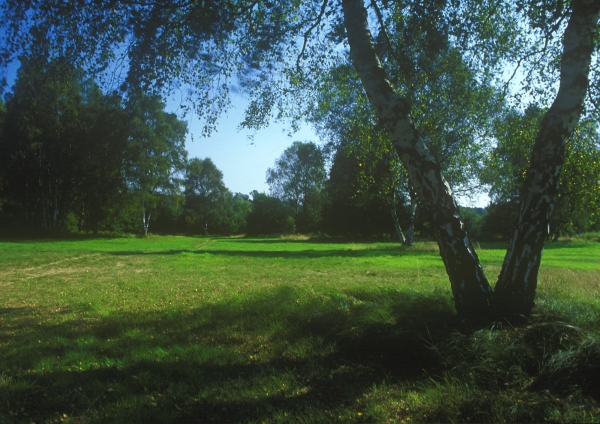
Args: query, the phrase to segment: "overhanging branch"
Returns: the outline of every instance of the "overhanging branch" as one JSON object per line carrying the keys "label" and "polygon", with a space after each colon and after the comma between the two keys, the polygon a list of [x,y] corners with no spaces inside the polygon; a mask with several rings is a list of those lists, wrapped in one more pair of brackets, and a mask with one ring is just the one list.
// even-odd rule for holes
{"label": "overhanging branch", "polygon": [[299,70],[300,67],[300,62],[305,52],[309,36],[316,27],[320,24],[325,12],[326,8],[328,4],[328,0],[323,0],[322,6],[316,21],[308,29],[303,36],[303,44],[302,49],[297,58],[296,66]]}

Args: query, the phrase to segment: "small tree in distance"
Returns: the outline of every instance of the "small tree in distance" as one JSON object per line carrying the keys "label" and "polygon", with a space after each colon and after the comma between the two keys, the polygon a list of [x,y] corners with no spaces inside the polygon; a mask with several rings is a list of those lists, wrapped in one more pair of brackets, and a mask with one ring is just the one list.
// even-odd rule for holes
{"label": "small tree in distance", "polygon": [[296,225],[296,231],[310,231],[315,229],[320,218],[321,201],[320,197],[326,180],[326,174],[324,157],[320,148],[314,142],[300,142],[296,141],[276,160],[275,167],[267,169],[267,183],[273,196],[288,202],[294,211],[294,217]]}
{"label": "small tree in distance", "polygon": [[165,105],[158,96],[145,94],[140,92],[130,98],[127,109],[130,115],[128,148],[129,154],[125,172],[129,190],[138,200],[142,217],[143,234],[147,234],[153,213],[159,201],[178,193],[180,181],[178,175],[185,165],[187,153],[185,149],[185,136],[187,132],[187,125],[174,114],[165,112]]}
{"label": "small tree in distance", "polygon": [[225,199],[227,194],[231,195],[223,182],[223,175],[210,158],[203,159],[193,158],[188,163],[186,169],[185,186],[186,208],[186,220],[193,229],[199,230],[206,236],[209,230],[209,223],[214,224],[219,218],[219,211],[223,209],[225,205]]}

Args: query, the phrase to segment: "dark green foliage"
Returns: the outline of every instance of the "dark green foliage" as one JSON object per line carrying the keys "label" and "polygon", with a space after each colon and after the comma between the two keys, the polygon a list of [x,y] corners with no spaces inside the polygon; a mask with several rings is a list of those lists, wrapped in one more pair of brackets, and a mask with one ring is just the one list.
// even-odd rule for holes
{"label": "dark green foliage", "polygon": [[[183,233],[183,230],[180,225],[185,199],[183,195],[159,195],[159,199],[156,204],[153,214],[152,233],[163,234],[168,234]],[[140,227],[133,224],[133,230]],[[134,221],[139,221],[139,218]],[[129,231],[132,232],[139,232],[137,231]]]}
{"label": "dark green foliage", "polygon": [[321,150],[314,142],[294,142],[291,147],[287,148],[277,160],[274,167],[267,170],[267,181],[272,195],[290,204],[294,211],[295,231],[305,233],[317,230],[319,225],[323,198],[322,193],[326,177],[324,158]]}
{"label": "dark green foliage", "polygon": [[[544,111],[539,106],[531,105],[523,112],[509,109],[495,124],[494,129],[497,144],[486,161],[482,174],[482,182],[490,186],[490,194],[493,203],[486,219],[484,231],[488,237],[496,237],[509,238],[518,208],[520,190],[529,167],[529,159],[528,152],[532,149]],[[600,208],[600,190],[597,184],[600,179],[600,147],[597,129],[597,123],[587,120],[580,123],[569,141],[558,191],[558,198],[550,221],[550,236],[557,239],[560,235],[571,235],[594,231],[597,227]]]}
{"label": "dark green foliage", "polygon": [[[186,166],[186,174],[184,182],[185,192],[185,206],[184,217],[186,232],[190,234],[220,234],[225,220],[225,212],[227,205],[231,209],[231,194],[227,189],[222,181],[223,175],[209,158],[202,160],[193,157]],[[226,205],[229,200],[230,204]]]}
{"label": "dark green foliage", "polygon": [[[246,233],[247,219],[252,210],[252,203],[249,196],[239,193],[233,194],[227,189],[222,197],[217,203],[213,205],[214,209],[209,213],[208,217],[209,233],[220,235],[235,235]],[[187,219],[188,215],[182,215]]]}
{"label": "dark green foliage", "polygon": [[181,175],[184,169],[187,155],[185,148],[185,136],[187,132],[187,125],[174,114],[165,112],[165,106],[160,97],[137,92],[132,95],[128,100],[126,109],[129,116],[128,129],[127,159],[125,167],[125,174],[129,195],[135,197],[137,212],[140,217],[140,232],[147,235],[154,210],[160,201],[176,202],[180,193]]}
{"label": "dark green foliage", "polygon": [[[373,237],[392,234],[394,230],[390,209],[391,194],[387,193],[381,193],[382,185],[374,184],[374,180],[369,184],[364,181],[363,164],[355,155],[340,149],[335,153],[326,190],[328,202],[324,214],[324,227],[328,233],[333,235],[355,237]],[[364,163],[364,167],[370,167],[374,165]],[[388,177],[384,173],[383,178]],[[381,184],[381,180],[377,181]]]}
{"label": "dark green foliage", "polygon": [[557,202],[551,221],[551,237],[558,238],[561,234],[570,236],[600,230],[600,137],[598,133],[598,123],[590,120],[580,123],[573,136],[566,154],[565,162],[560,184]]}
{"label": "dark green foliage", "polygon": [[470,238],[475,242],[482,241],[482,226],[486,215],[486,211],[482,208],[460,207],[461,215],[465,226]]}
{"label": "dark green foliage", "polygon": [[35,57],[25,61],[19,72],[14,90],[7,98],[7,111],[2,160],[7,178],[6,188],[16,207],[14,217],[49,231],[58,232],[62,229],[76,195],[78,176],[83,170],[84,146],[81,132],[82,128],[78,124],[83,106],[81,92],[82,75],[61,59],[48,64]]}
{"label": "dark green foliage", "polygon": [[2,214],[6,225],[57,232],[63,230],[70,214],[75,214],[77,229],[97,232],[115,207],[115,200],[124,189],[122,170],[126,147],[126,117],[120,105],[120,98],[112,95],[104,96],[95,83],[86,80],[81,72],[62,59],[56,59],[48,63],[38,58],[23,59],[16,84],[7,98],[7,117],[3,126],[4,137],[0,142],[1,158],[4,180],[3,195],[9,204]]}
{"label": "dark green foliage", "polygon": [[186,154],[183,144],[186,127],[174,114],[164,113],[160,99],[139,94],[129,98],[126,109],[117,93],[105,95],[95,83],[85,78],[84,74],[62,58],[46,61],[36,57],[23,59],[16,84],[7,96],[7,119],[3,120],[0,142],[0,198],[5,200],[0,226],[56,233],[66,230],[73,232],[128,231],[140,232],[142,212],[148,229],[152,211],[158,205],[165,210],[178,208],[178,171]]}
{"label": "dark green foliage", "polygon": [[72,212],[77,219],[77,232],[92,232],[96,234],[101,230],[110,230],[110,222],[114,220],[123,201],[122,197],[125,190],[125,181],[123,167],[127,153],[128,118],[121,106],[121,98],[115,94],[104,96],[97,86],[93,85],[87,91],[86,95],[89,106],[86,110],[85,122],[91,122],[86,128],[84,136],[86,140],[85,168],[79,176],[80,180],[80,193],[74,206]]}
{"label": "dark green foliage", "polygon": [[294,208],[279,199],[256,191],[251,192],[252,200],[252,210],[247,217],[246,231],[248,235],[263,235],[278,234],[280,233],[287,234],[295,232]]}
{"label": "dark green foliage", "polygon": [[503,203],[493,203],[488,206],[481,226],[482,237],[486,240],[508,240],[510,237],[513,230],[513,222],[519,205],[515,202],[505,202]]}

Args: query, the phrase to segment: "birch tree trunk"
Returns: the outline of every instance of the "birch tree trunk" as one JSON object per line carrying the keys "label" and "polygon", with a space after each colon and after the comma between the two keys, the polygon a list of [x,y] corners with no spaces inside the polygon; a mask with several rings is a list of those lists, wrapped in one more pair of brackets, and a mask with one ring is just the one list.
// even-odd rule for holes
{"label": "birch tree trunk", "polygon": [[492,310],[492,291],[462,223],[457,205],[454,201],[451,188],[442,175],[440,167],[427,148],[422,138],[416,129],[410,114],[411,107],[408,101],[397,94],[388,80],[377,56],[368,24],[366,11],[362,0],[342,0],[345,23],[352,61],[370,101],[376,111],[378,118],[388,131],[398,154],[408,172],[410,181],[425,208],[430,212],[434,222],[439,247],[451,284],[457,312],[464,315],[489,315]]}
{"label": "birch tree trunk", "polygon": [[538,275],[544,244],[549,235],[549,219],[555,203],[568,140],[580,118],[587,92],[589,69],[597,35],[600,10],[600,0],[577,0],[572,2],[572,12],[563,39],[563,52],[561,60],[560,86],[554,102],[544,117],[537,137],[524,184],[521,190],[519,214],[514,225],[514,230],[495,290],[496,304],[503,315],[529,315],[533,307]]}
{"label": "birch tree trunk", "polygon": [[142,200],[142,215],[143,227],[144,235],[147,236],[150,223],[151,215],[151,211],[147,213],[146,209],[145,202],[146,201]]}
{"label": "birch tree trunk", "polygon": [[394,189],[392,189],[392,198],[390,203],[390,207],[392,219],[396,232],[398,238],[401,245],[406,246],[406,238],[402,229],[400,225],[396,210],[396,194]]}
{"label": "birch tree trunk", "polygon": [[410,200],[411,200],[410,207],[409,221],[408,226],[406,232],[406,240],[405,247],[412,247],[413,244],[414,226],[418,204],[416,196],[411,189]]}

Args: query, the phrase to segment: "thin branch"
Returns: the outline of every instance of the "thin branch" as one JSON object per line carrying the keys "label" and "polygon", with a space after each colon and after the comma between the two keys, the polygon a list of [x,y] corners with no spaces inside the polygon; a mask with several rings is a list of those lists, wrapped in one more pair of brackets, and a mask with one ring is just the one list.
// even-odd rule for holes
{"label": "thin branch", "polygon": [[515,68],[512,74],[509,78],[504,85],[503,90],[503,97],[505,97],[509,86],[512,81],[516,75],[520,67],[523,62],[531,57],[539,54],[543,54],[547,49],[549,40],[546,38],[543,48],[539,50],[535,50],[526,54],[519,59]]}
{"label": "thin branch", "polygon": [[383,34],[388,48],[392,56],[401,68],[402,67],[402,63],[396,54],[388,34],[385,28],[381,11],[378,6],[375,0],[371,0],[371,4],[374,8],[381,31]]}
{"label": "thin branch", "polygon": [[317,19],[314,23],[304,34],[303,39],[304,37],[303,45],[302,49],[297,58],[296,66],[299,70],[300,67],[300,62],[304,54],[307,45],[308,37],[316,27],[320,24],[325,12],[326,8],[328,4],[328,0],[323,0],[320,12]]}
{"label": "thin branch", "polygon": [[597,102],[592,95],[591,90],[588,89],[588,91],[587,96],[590,102],[595,108],[598,111],[600,111],[600,103]]}

